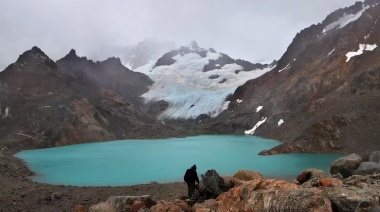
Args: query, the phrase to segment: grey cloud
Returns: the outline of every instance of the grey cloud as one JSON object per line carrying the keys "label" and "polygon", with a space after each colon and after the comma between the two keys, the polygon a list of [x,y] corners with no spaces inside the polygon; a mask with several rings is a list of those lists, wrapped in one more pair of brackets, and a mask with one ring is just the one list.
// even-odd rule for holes
{"label": "grey cloud", "polygon": [[268,61],[279,58],[284,52],[297,32],[314,23],[320,22],[331,12],[338,8],[353,4],[355,0],[267,0],[263,1],[249,0],[136,0],[78,0],[0,0],[0,48],[1,53],[0,64],[1,70],[17,59],[18,55],[36,45],[46,52],[49,56],[56,60],[68,53],[71,48],[75,48],[80,55],[90,55],[102,48],[119,47],[136,43],[145,38],[154,38],[158,40],[175,41],[178,45],[185,44],[192,40],[196,40],[202,47],[211,47],[237,58],[241,58],[255,62]]}

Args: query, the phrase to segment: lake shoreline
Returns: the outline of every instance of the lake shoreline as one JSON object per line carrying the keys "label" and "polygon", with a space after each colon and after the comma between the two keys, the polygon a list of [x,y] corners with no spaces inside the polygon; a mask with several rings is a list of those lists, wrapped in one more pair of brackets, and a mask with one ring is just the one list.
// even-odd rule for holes
{"label": "lake shoreline", "polygon": [[33,182],[29,179],[36,174],[29,170],[25,162],[18,158],[14,157],[15,151],[0,150],[0,186],[1,190],[0,195],[0,211],[36,211],[40,212],[47,211],[75,211],[76,205],[82,205],[88,208],[93,205],[106,200],[111,196],[121,196],[130,195],[134,196],[149,195],[154,199],[172,201],[179,199],[187,194],[187,185],[183,182],[159,183],[154,182],[147,184],[141,184],[126,186],[118,186],[114,187],[108,186],[73,186],[53,185]]}
{"label": "lake shoreline", "polygon": [[213,168],[221,175],[233,176],[238,170],[254,170],[267,177],[291,181],[302,171],[309,168],[321,169],[328,172],[330,163],[342,155],[328,154],[317,155],[313,154],[285,154],[269,156],[261,156],[256,154],[261,150],[275,146],[279,141],[252,136],[218,135],[203,135],[177,139],[163,139],[155,141],[149,140],[132,140],[92,143],[45,149],[23,151],[16,154],[18,158],[24,159],[31,170],[39,174],[33,179],[38,182],[59,185],[90,186],[114,186],[144,184],[156,181],[161,183],[182,181],[183,172],[193,164],[197,164],[199,175],[204,173]]}
{"label": "lake shoreline", "polygon": [[[30,178],[36,175],[29,169],[24,161],[13,155],[19,151],[13,150],[0,150],[0,176],[1,180],[0,185],[2,192],[0,192],[0,211],[60,211],[64,210],[71,211],[75,211],[76,206],[82,205],[87,208],[93,205],[106,200],[111,196],[122,196],[129,195],[133,196],[150,195],[152,199],[159,200],[173,201],[181,198],[187,194],[187,185],[183,182],[179,182],[159,183],[153,182],[146,184],[140,184],[125,186],[73,186],[53,185],[34,182]],[[201,173],[198,172],[199,178]]]}

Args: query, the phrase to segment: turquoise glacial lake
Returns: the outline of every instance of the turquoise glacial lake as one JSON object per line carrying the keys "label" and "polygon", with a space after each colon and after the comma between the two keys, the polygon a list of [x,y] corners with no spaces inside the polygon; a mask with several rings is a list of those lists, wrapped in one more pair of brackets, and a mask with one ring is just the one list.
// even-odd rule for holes
{"label": "turquoise glacial lake", "polygon": [[83,186],[116,186],[149,183],[153,181],[161,183],[179,181],[183,181],[184,172],[194,164],[196,164],[199,178],[209,169],[214,169],[221,175],[232,175],[242,169],[253,170],[262,173],[265,177],[292,180],[306,168],[317,168],[328,172],[332,161],[343,155],[337,154],[287,154],[267,156],[257,155],[260,151],[272,148],[280,143],[276,141],[252,136],[220,135],[205,135],[193,137],[147,140],[126,140],[83,144],[35,150],[30,150],[19,152],[15,156],[24,160],[28,166],[35,174],[33,181],[51,184]]}

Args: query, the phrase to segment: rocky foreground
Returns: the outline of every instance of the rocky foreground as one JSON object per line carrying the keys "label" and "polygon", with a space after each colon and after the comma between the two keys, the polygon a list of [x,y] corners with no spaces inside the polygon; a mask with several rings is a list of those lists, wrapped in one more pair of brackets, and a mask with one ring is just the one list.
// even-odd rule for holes
{"label": "rocky foreground", "polygon": [[320,170],[312,169],[305,170],[292,182],[274,179],[267,179],[257,172],[245,170],[238,171],[233,177],[220,177],[215,170],[211,170],[201,175],[202,179],[201,188],[208,188],[212,195],[199,195],[196,201],[186,201],[183,197],[186,193],[186,185],[180,182],[164,184],[153,183],[142,185],[115,187],[81,187],[49,185],[31,182],[28,177],[32,175],[23,162],[12,156],[14,152],[2,148],[0,152],[0,211],[66,211],[89,212],[107,212],[130,211],[148,212],[173,211],[195,211],[199,212],[208,211],[321,211],[380,211],[380,152],[374,152],[368,155],[362,155],[352,154],[334,161],[331,165],[331,173],[326,173]]}

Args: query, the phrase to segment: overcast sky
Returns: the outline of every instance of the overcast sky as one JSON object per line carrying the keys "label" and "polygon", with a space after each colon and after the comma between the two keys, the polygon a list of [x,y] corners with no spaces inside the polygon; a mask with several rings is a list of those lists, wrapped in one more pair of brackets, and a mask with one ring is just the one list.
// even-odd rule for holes
{"label": "overcast sky", "polygon": [[192,40],[196,40],[201,47],[207,48],[212,47],[218,51],[226,53],[235,58],[240,58],[255,62],[266,62],[280,58],[296,34],[304,28],[322,21],[328,14],[336,9],[354,4],[355,0],[218,0],[16,0],[0,0],[0,70],[4,69],[8,65],[16,60],[20,54],[34,46],[38,46],[49,56],[54,60],[61,58],[72,48],[76,49],[79,55],[90,55],[102,48],[115,46],[120,47],[136,43],[146,38],[152,38],[165,41],[174,41],[178,46],[188,43]]}

